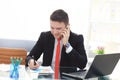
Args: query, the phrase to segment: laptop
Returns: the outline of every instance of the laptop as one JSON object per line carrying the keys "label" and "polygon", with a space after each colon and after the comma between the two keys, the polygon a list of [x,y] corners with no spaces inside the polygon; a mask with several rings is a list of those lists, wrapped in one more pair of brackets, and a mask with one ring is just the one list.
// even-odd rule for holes
{"label": "laptop", "polygon": [[111,53],[113,54],[108,54],[96,55],[93,61],[88,70],[84,70],[76,72],[70,73],[62,73],[63,76],[72,78],[77,79],[82,79],[80,80],[85,79],[97,77],[105,76],[111,74],[113,71],[120,58],[120,53]]}

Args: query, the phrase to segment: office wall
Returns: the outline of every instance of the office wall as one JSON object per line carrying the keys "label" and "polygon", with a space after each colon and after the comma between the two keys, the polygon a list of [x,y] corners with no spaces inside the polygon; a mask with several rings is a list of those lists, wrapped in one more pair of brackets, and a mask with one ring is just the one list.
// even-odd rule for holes
{"label": "office wall", "polygon": [[105,53],[113,53],[120,52],[120,36],[119,38],[120,30],[120,0],[91,0],[90,16],[90,30],[91,28],[90,35],[90,40],[89,38],[90,43],[89,43],[92,49],[94,49],[98,47],[99,46],[103,46],[105,49]]}
{"label": "office wall", "polygon": [[71,29],[75,32],[81,34],[83,34],[85,37],[85,41],[87,41],[87,35],[89,24],[89,8],[90,0],[75,0],[77,1],[71,0],[0,0],[0,28],[1,26],[0,33],[0,38],[16,39],[33,40],[37,40],[39,36],[42,31],[47,31],[50,29],[49,24],[49,17],[52,12],[57,9],[63,9],[67,12],[68,12],[70,19]]}
{"label": "office wall", "polygon": [[[90,0],[0,0],[0,35],[0,39],[2,39],[0,45],[2,45],[4,47],[8,46],[11,47],[25,47],[29,50],[32,48],[30,47],[23,46],[21,45],[17,45],[16,40],[20,41],[25,40],[30,40],[35,41],[37,40],[39,36],[42,31],[46,31],[50,30],[49,21],[49,17],[54,10],[59,9],[63,9],[68,13],[70,20],[70,27],[72,31],[77,33],[79,34],[83,34],[84,36],[84,40],[85,48],[87,48],[88,37],[89,27],[89,16]],[[3,42],[3,40],[6,41],[6,38],[8,42]],[[12,39],[13,44],[12,46],[11,40]],[[24,42],[24,41],[22,42],[23,44]],[[15,43],[14,41],[15,39]],[[9,40],[11,41],[8,41]]]}
{"label": "office wall", "polygon": [[42,31],[46,31],[50,30],[49,21],[49,17],[51,13],[55,10],[60,8],[63,9],[68,12],[70,18],[70,22],[72,31],[77,33],[79,34],[83,34],[85,39],[85,46],[88,52],[91,47],[101,46],[101,45],[105,47],[107,53],[108,52],[120,52],[120,40],[119,36],[120,32],[120,26],[119,28],[120,22],[120,0],[0,0],[0,38],[3,39],[8,39],[27,40],[31,40],[36,41]]}

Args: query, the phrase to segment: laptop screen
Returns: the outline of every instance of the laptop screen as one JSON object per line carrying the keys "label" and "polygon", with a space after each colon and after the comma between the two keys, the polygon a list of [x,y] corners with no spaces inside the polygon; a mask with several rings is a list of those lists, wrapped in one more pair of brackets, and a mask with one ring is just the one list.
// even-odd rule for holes
{"label": "laptop screen", "polygon": [[108,75],[112,73],[116,65],[120,58],[120,53],[113,53],[111,54],[106,54],[100,55],[96,55],[89,69],[87,75],[86,73],[85,79],[94,77],[98,77]]}

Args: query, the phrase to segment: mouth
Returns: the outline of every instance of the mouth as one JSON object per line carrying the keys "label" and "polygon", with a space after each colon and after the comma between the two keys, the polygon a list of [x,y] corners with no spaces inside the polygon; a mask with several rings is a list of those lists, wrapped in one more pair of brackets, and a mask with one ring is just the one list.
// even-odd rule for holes
{"label": "mouth", "polygon": [[63,37],[60,35],[55,35],[53,36],[57,39]]}

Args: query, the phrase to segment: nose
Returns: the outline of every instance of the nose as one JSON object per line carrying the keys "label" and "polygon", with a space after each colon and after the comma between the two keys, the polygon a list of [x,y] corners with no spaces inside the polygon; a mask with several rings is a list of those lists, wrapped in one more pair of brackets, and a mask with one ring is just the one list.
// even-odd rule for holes
{"label": "nose", "polygon": [[58,32],[55,28],[53,31],[54,34],[58,33]]}

